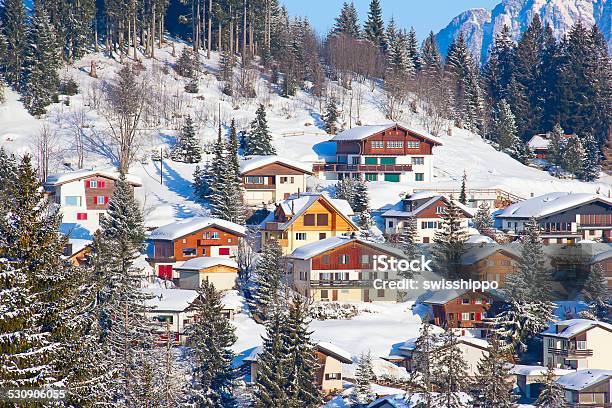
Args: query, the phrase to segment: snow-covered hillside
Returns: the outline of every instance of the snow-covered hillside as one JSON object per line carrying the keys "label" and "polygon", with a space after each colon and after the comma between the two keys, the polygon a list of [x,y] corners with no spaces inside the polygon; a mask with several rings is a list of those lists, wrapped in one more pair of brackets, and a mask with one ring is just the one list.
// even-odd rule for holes
{"label": "snow-covered hillside", "polygon": [[534,15],[538,14],[544,23],[550,25],[556,38],[561,38],[578,21],[589,27],[596,23],[612,48],[612,2],[604,0],[503,0],[491,11],[480,9],[469,9],[457,16],[443,29],[436,36],[442,54],[445,55],[449,45],[459,32],[463,31],[471,51],[484,62],[489,48],[495,37],[496,33],[500,32],[504,25],[508,25],[513,39],[517,40],[527,27]]}
{"label": "snow-covered hillside", "polygon": [[[154,82],[176,101],[173,113],[176,117],[190,113],[199,125],[199,137],[203,144],[216,138],[219,108],[223,125],[235,118],[239,130],[246,130],[260,102],[266,105],[269,126],[273,134],[278,153],[292,159],[313,162],[335,155],[335,146],[323,129],[319,100],[304,92],[291,99],[279,97],[276,88],[261,78],[256,85],[258,99],[233,99],[220,93],[222,86],[213,73],[217,70],[218,56],[214,53],[210,61],[202,57],[206,72],[200,81],[198,95],[184,93],[185,79],[178,76],[172,69],[171,47],[158,51],[156,61],[144,59],[145,75],[155,72]],[[522,165],[505,154],[497,151],[478,136],[460,129],[453,129],[452,136],[440,135],[443,146],[435,149],[434,182],[425,184],[417,182],[406,184],[381,182],[370,183],[372,207],[377,208],[397,203],[400,193],[417,188],[458,188],[464,171],[467,175],[469,188],[501,188],[523,197],[554,191],[570,191],[593,192],[598,188],[606,193],[611,189],[608,183],[585,183],[573,180],[559,180],[542,171]],[[35,138],[44,124],[53,131],[54,160],[51,164],[52,172],[65,171],[68,166],[75,167],[75,153],[73,148],[74,116],[78,114],[84,115],[85,131],[102,141],[107,124],[93,109],[97,84],[112,77],[119,66],[118,62],[93,53],[62,72],[62,77],[73,77],[79,84],[79,94],[71,97],[61,96],[62,103],[53,104],[44,118],[38,119],[31,117],[23,108],[16,93],[7,90],[7,102],[0,106],[0,145],[17,153],[33,152]],[[172,145],[181,120],[175,119],[147,130],[139,155],[140,160],[131,167],[131,172],[143,179],[143,187],[137,192],[145,210],[147,226],[158,226],[173,220],[206,213],[207,209],[194,201],[191,188],[192,175],[196,165],[177,163],[165,160],[163,164],[163,185],[160,176],[160,162],[151,160],[151,153]],[[387,122],[379,106],[383,97],[381,91],[366,84],[355,84],[354,88],[361,87],[363,101],[360,107],[360,120],[363,125]],[[86,147],[85,168],[106,167],[113,164],[112,158],[91,143]],[[422,131],[420,118],[406,109],[401,118],[404,125]],[[88,76],[91,60],[96,61],[98,80]],[[310,186],[332,184],[312,178],[309,182]],[[342,90],[331,84],[330,89],[342,97]],[[350,121],[347,107],[342,114],[346,124]]]}

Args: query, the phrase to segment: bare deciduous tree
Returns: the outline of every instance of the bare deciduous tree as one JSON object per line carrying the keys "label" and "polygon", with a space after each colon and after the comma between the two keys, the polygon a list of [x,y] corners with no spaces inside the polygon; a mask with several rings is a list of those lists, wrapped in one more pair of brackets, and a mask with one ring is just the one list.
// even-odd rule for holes
{"label": "bare deciduous tree", "polygon": [[34,137],[34,143],[35,159],[37,164],[38,174],[41,180],[44,182],[48,176],[50,169],[53,164],[53,160],[59,160],[60,156],[60,152],[59,143],[56,130],[55,132],[49,124],[45,122],[42,125],[38,133]]}

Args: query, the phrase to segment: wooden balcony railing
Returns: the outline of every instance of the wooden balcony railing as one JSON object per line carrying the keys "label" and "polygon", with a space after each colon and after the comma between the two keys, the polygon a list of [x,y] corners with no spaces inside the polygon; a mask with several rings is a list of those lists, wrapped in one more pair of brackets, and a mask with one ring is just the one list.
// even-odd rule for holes
{"label": "wooden balcony railing", "polygon": [[280,231],[284,229],[281,227],[282,223],[278,222],[266,222],[265,225],[264,229],[267,231]]}
{"label": "wooden balcony railing", "polygon": [[373,280],[311,280],[309,282],[311,287],[322,287],[326,288],[333,287],[340,287],[338,288],[345,287],[373,287]]}
{"label": "wooden balcony railing", "polygon": [[603,214],[599,215],[593,214],[579,214],[580,220],[579,225],[583,227],[588,226],[593,226],[612,227],[612,214]]}
{"label": "wooden balcony railing", "polygon": [[412,172],[412,164],[380,164],[376,165],[358,164],[346,164],[324,163],[313,164],[313,172],[351,172],[355,173],[368,172]]}
{"label": "wooden balcony railing", "polygon": [[548,347],[548,352],[554,354],[568,357],[572,357],[581,358],[588,357],[593,355],[593,349],[576,350],[578,349],[566,349],[552,348]]}

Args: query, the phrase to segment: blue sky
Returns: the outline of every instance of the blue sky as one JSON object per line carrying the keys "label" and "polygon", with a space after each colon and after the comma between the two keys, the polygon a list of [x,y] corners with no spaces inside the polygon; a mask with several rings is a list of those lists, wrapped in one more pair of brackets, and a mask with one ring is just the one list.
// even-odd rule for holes
{"label": "blue sky", "polygon": [[[399,27],[407,27],[414,26],[419,38],[423,39],[432,30],[436,32],[446,26],[452,18],[469,8],[484,8],[491,9],[502,0],[380,0],[386,22],[393,15]],[[285,5],[292,16],[307,16],[319,33],[326,33],[333,24],[334,19],[338,14],[344,0],[280,0]],[[353,0],[363,22],[366,17],[370,0]]]}

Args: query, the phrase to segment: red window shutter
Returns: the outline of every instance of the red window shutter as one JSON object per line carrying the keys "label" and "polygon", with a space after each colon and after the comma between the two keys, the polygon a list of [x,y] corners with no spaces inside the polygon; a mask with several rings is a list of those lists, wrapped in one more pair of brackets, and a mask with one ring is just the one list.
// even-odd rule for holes
{"label": "red window shutter", "polygon": [[99,188],[105,188],[105,180],[99,180],[98,183]]}
{"label": "red window shutter", "polygon": [[477,321],[481,321],[481,313],[476,313],[475,316],[475,320]]}
{"label": "red window shutter", "polygon": [[104,203],[107,204],[108,204],[109,200],[109,198],[110,197],[106,196],[104,198]]}
{"label": "red window shutter", "polygon": [[77,220],[87,220],[87,213],[77,213]]}
{"label": "red window shutter", "polygon": [[458,298],[456,302],[458,303],[456,304],[462,304],[462,299],[460,298]]}
{"label": "red window shutter", "polygon": [[172,279],[173,269],[172,265],[160,265],[159,268],[159,277],[165,279]]}
{"label": "red window shutter", "polygon": [[90,180],[86,180],[85,182],[85,186],[86,188],[90,188]]}
{"label": "red window shutter", "polygon": [[219,248],[219,255],[230,255],[230,249],[228,248]]}

